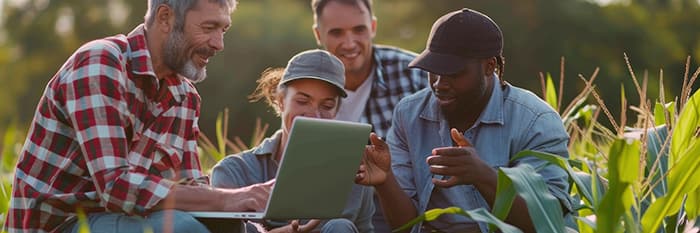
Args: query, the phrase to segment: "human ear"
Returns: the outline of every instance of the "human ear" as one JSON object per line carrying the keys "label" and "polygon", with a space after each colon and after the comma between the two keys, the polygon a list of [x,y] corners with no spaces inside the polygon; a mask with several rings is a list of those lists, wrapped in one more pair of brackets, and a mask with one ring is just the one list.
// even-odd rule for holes
{"label": "human ear", "polygon": [[322,47],[321,41],[320,34],[318,26],[318,24],[314,24],[312,27],[313,32],[316,40],[317,45],[320,47]]}
{"label": "human ear", "polygon": [[165,33],[169,33],[172,29],[172,27],[174,23],[174,12],[169,6],[165,4],[160,4],[162,5],[159,5],[156,11],[155,20],[155,24],[157,24],[161,31]]}
{"label": "human ear", "polygon": [[497,62],[495,57],[491,57],[491,58],[484,59],[482,63],[482,66],[486,75],[493,75],[496,70]]}

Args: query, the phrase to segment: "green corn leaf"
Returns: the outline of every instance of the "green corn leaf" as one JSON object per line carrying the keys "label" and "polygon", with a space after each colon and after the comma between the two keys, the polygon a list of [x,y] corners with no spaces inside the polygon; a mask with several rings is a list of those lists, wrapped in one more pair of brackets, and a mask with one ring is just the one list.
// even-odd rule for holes
{"label": "green corn leaf", "polygon": [[640,159],[639,154],[640,142],[636,140],[629,143],[623,139],[618,139],[614,141],[609,153],[608,169],[609,187],[602,200],[600,205],[596,206],[597,214],[597,230],[601,232],[621,232],[621,217],[630,211],[634,201],[634,196],[632,190],[632,186],[636,181],[638,177]]}
{"label": "green corn leaf", "polygon": [[[528,156],[532,156],[548,162],[561,168],[565,170],[568,174],[570,179],[572,179],[582,197],[590,203],[597,203],[597,200],[593,198],[591,182],[587,182],[575,171],[573,169],[570,165],[570,160],[554,154],[529,150],[525,150],[527,151],[522,151],[515,155],[511,160],[512,161]],[[585,163],[579,163],[579,166],[586,166]]]}
{"label": "green corn leaf", "polygon": [[676,125],[673,130],[670,149],[671,151],[669,165],[671,167],[685,155],[692,155],[686,152],[686,150],[692,142],[697,141],[700,136],[700,92],[696,92],[688,101],[681,112]]}
{"label": "green corn leaf", "polygon": [[550,192],[543,178],[529,165],[525,164],[510,168],[499,168],[499,179],[510,179],[519,196],[525,200],[531,218],[537,232],[544,233],[556,233],[565,232],[563,212],[559,201]]}
{"label": "green corn leaf", "polygon": [[665,125],[673,125],[673,119],[668,119],[671,123],[667,122],[666,116],[666,112],[670,113],[669,114],[669,117],[673,118],[674,115],[675,117],[675,102],[670,102],[666,104],[664,104],[657,102],[654,107],[654,121],[656,126]]}
{"label": "green corn leaf", "polygon": [[[697,190],[700,185],[700,172],[697,172],[700,167],[700,156],[695,156],[700,154],[700,144],[696,139],[685,151],[688,156],[682,156],[680,160],[672,167],[669,170],[667,178],[668,182],[668,191],[666,195],[658,199],[653,203],[649,207],[642,217],[643,232],[655,232],[661,225],[664,218],[678,212],[685,194]],[[696,211],[691,208],[691,211]]]}
{"label": "green corn leaf", "polygon": [[546,82],[546,101],[553,109],[558,110],[558,99],[555,86],[552,79],[551,74],[547,73]]}
{"label": "green corn leaf", "polygon": [[456,207],[448,207],[450,208],[428,210],[424,214],[417,217],[410,221],[406,224],[397,229],[391,232],[396,232],[403,231],[409,229],[413,226],[423,221],[431,221],[444,214],[457,214],[465,216],[470,218],[478,222],[483,222],[497,226],[503,233],[522,233],[522,231],[517,228],[506,223],[500,220],[490,213],[484,209],[480,208],[473,210],[465,211],[460,208]]}
{"label": "green corn leaf", "polygon": [[499,177],[498,179],[496,196],[492,210],[493,214],[498,218],[502,220],[505,220],[509,213],[514,200],[516,196],[516,191],[510,179],[501,178],[499,173]]}

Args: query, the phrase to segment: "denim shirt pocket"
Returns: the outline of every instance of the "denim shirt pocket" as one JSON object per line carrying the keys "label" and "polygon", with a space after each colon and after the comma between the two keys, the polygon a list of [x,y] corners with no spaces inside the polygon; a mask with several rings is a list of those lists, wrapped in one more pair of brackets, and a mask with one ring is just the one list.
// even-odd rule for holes
{"label": "denim shirt pocket", "polygon": [[510,163],[510,150],[511,144],[507,137],[502,136],[497,132],[489,134],[480,134],[481,138],[475,143],[478,143],[476,147],[479,155],[481,159],[485,162],[491,167],[495,169],[502,167],[507,167]]}

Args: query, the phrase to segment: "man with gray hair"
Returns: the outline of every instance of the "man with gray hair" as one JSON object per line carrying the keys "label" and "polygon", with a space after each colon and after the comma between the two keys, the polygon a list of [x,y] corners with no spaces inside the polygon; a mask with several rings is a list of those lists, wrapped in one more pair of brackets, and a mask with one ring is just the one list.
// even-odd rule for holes
{"label": "man with gray hair", "polygon": [[[223,36],[231,23],[230,15],[236,6],[235,0],[150,0],[144,24],[140,25],[127,35],[119,35],[89,42],[76,51],[49,82],[38,106],[16,168],[11,201],[5,227],[8,232],[76,232],[84,225],[94,232],[143,232],[145,228],[157,232],[207,232],[214,229],[192,217],[185,211],[242,211],[263,209],[272,184],[266,183],[238,189],[213,189],[201,171],[197,149],[198,123],[201,99],[193,84],[205,80],[208,59],[224,48]],[[77,215],[82,212],[87,216],[85,224],[76,224]]]}

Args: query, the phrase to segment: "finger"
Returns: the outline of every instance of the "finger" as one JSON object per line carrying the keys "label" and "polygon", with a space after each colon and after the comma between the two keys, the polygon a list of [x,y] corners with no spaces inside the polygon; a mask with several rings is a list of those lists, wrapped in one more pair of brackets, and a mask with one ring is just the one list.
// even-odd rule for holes
{"label": "finger", "polygon": [[356,174],[354,182],[358,184],[362,184],[366,183],[364,181],[365,175],[362,173],[358,173],[360,174]]}
{"label": "finger", "polygon": [[451,166],[464,166],[469,165],[469,161],[467,157],[463,156],[450,156],[438,155],[434,155],[432,156],[428,156],[426,159],[426,163],[429,165]]}
{"label": "finger", "polygon": [[366,161],[367,159],[368,150],[370,149],[366,148],[370,146],[366,146],[364,152],[363,150],[362,159],[360,161],[360,166],[362,166],[368,163]]}
{"label": "finger", "polygon": [[447,180],[442,180],[433,178],[432,181],[432,183],[436,186],[443,188],[449,188],[457,184],[457,178],[453,176],[454,177],[451,177]]}
{"label": "finger", "polygon": [[379,149],[383,149],[387,147],[386,145],[387,145],[381,138],[374,133],[372,133],[374,132],[370,133],[370,138],[371,144]]}
{"label": "finger", "polygon": [[453,140],[458,146],[463,147],[472,147],[471,143],[464,137],[464,135],[455,128],[452,128],[450,133]]}
{"label": "finger", "polygon": [[245,200],[244,201],[244,207],[245,211],[256,211],[254,212],[263,211],[264,209],[264,207],[261,201],[257,199],[247,199]]}
{"label": "finger", "polygon": [[298,232],[299,226],[299,221],[297,220],[293,220],[290,225],[291,225],[291,227],[293,231],[294,232]]}
{"label": "finger", "polygon": [[437,165],[433,165],[429,167],[429,170],[432,174],[450,176],[460,176],[464,175],[468,173],[466,168],[464,167],[454,167]]}
{"label": "finger", "polygon": [[361,164],[358,168],[357,173],[361,173],[367,171],[367,166],[365,164]]}
{"label": "finger", "polygon": [[473,147],[443,147],[439,148],[436,148],[432,150],[433,155],[448,156],[462,156],[474,154],[475,151],[474,151]]}
{"label": "finger", "polygon": [[312,219],[307,223],[300,227],[299,231],[304,232],[309,232],[315,228],[319,225],[321,221],[317,219]]}

